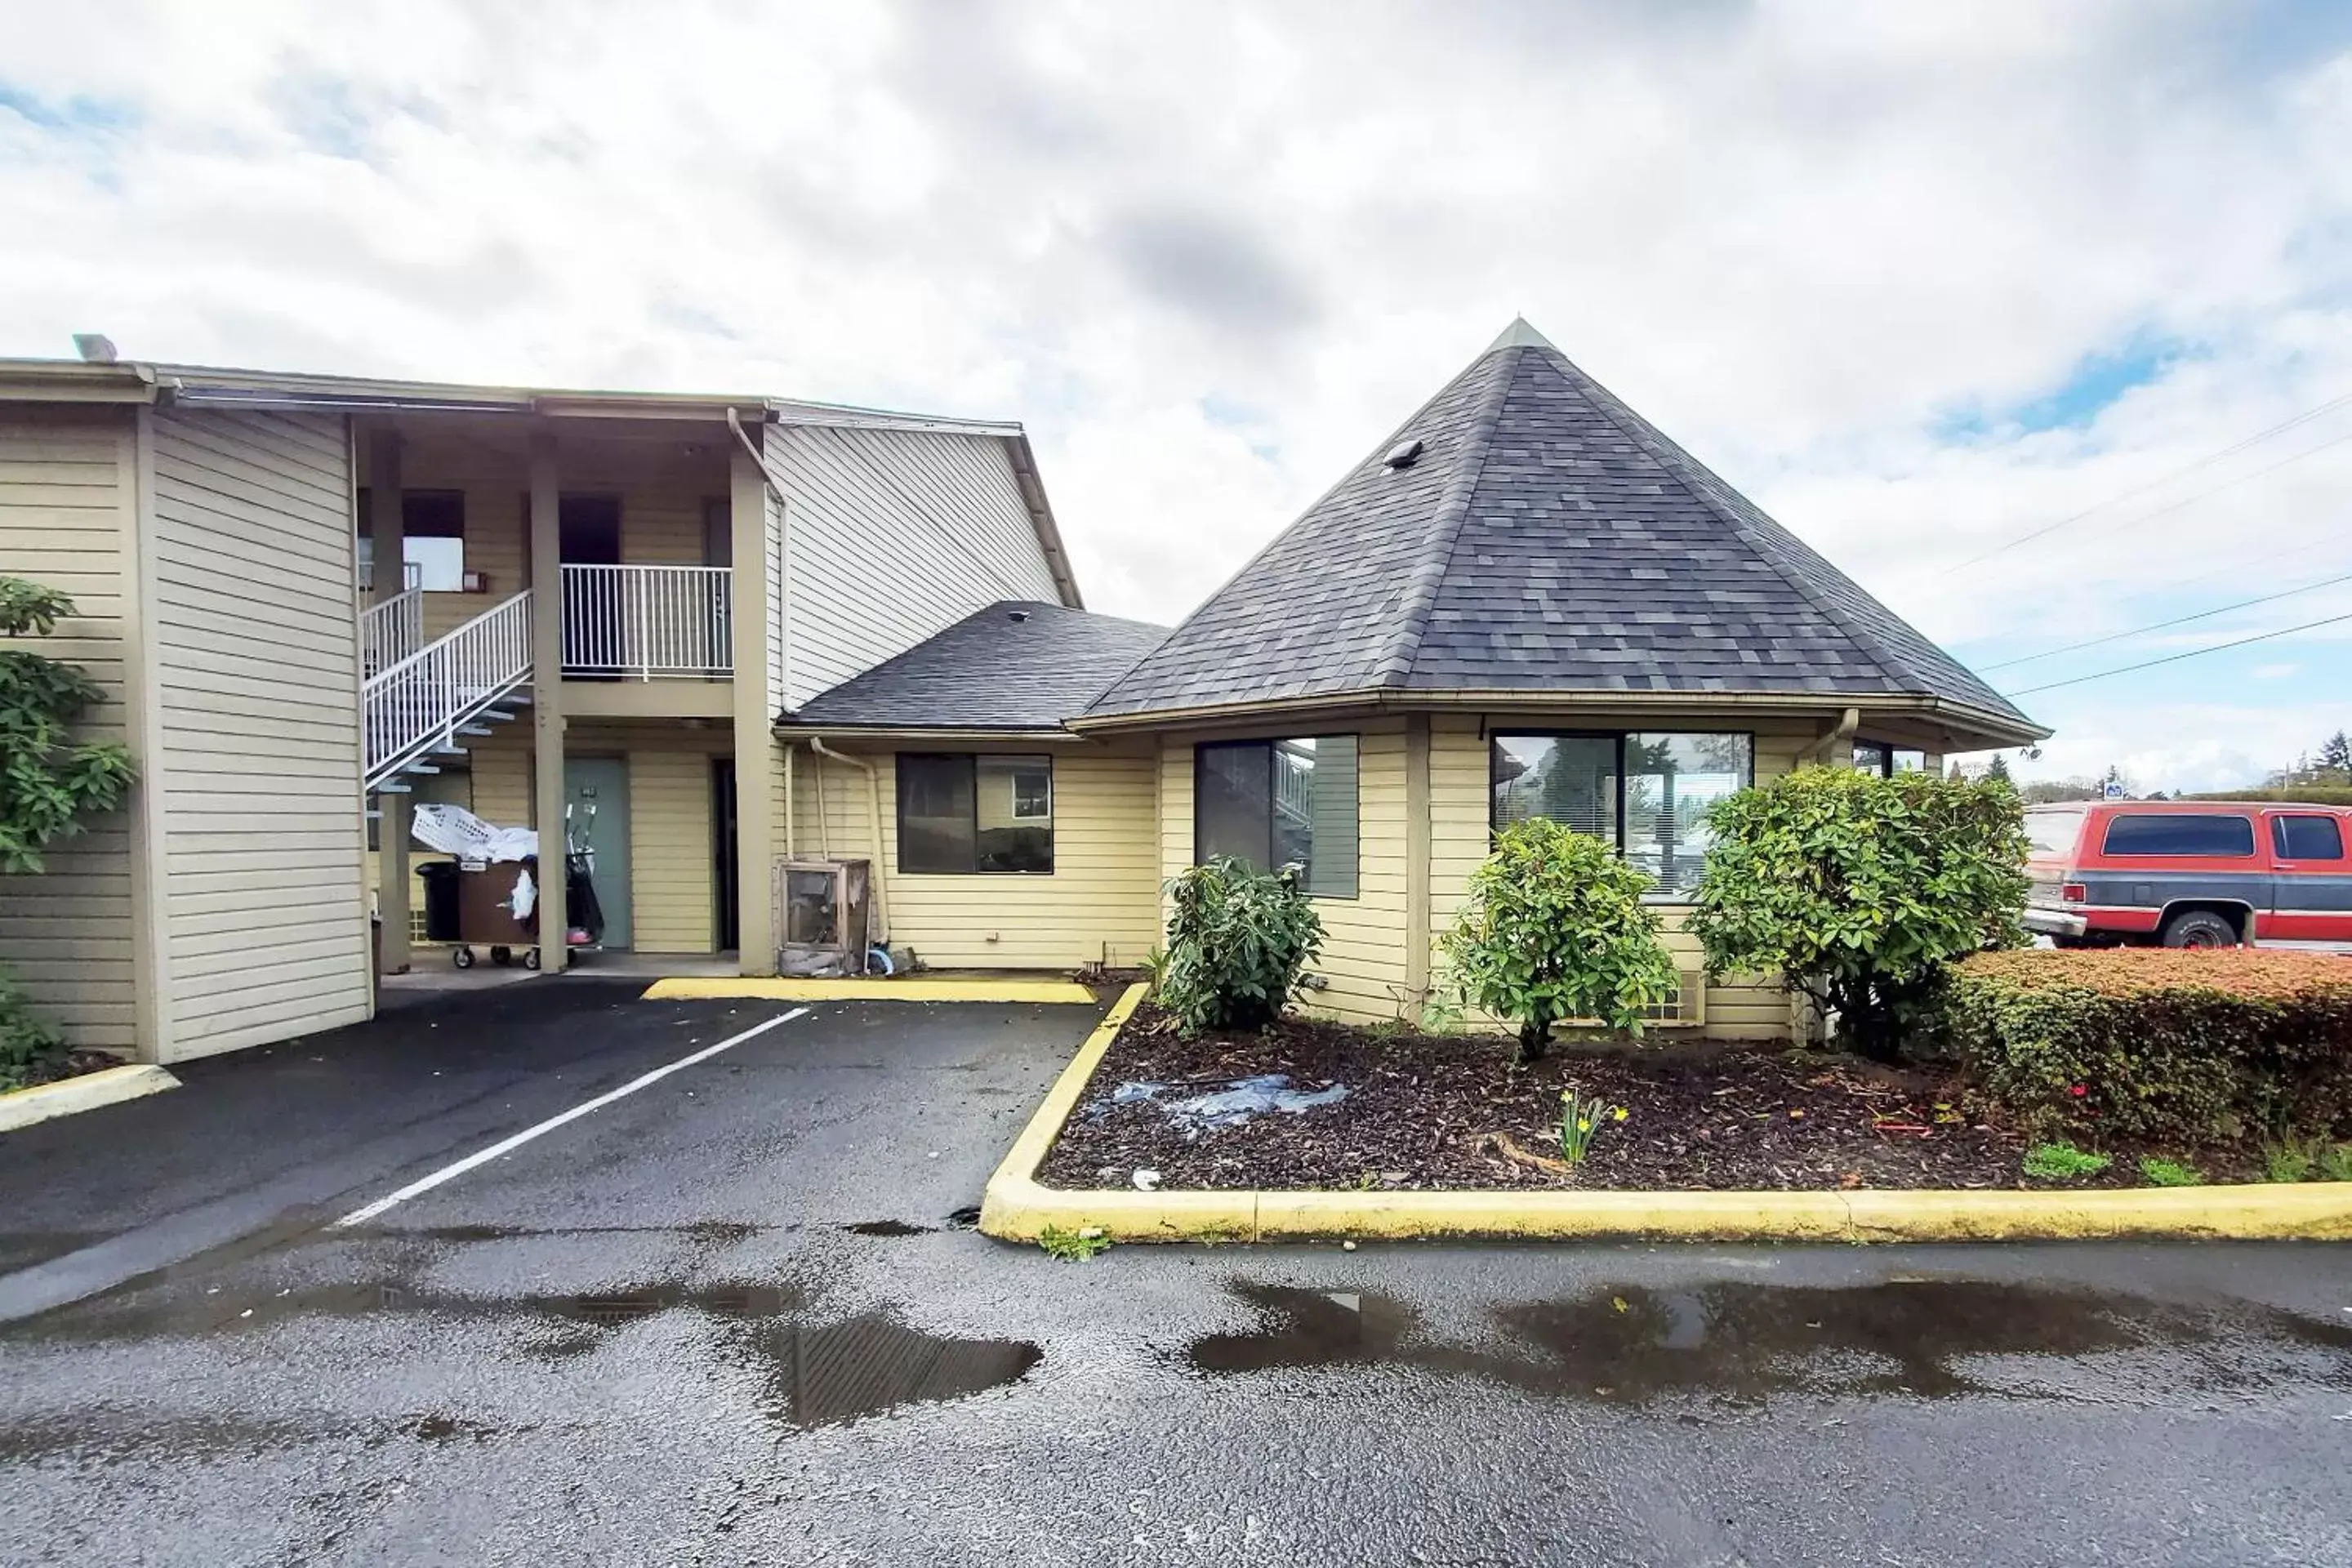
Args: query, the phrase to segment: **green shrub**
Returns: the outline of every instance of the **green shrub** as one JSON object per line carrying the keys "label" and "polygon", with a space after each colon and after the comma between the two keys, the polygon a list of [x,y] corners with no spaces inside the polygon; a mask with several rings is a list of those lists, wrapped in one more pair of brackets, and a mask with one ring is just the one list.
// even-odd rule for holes
{"label": "green shrub", "polygon": [[1541,818],[1511,823],[1496,836],[1494,851],[1471,876],[1467,900],[1441,944],[1448,967],[1447,987],[1463,1006],[1477,1007],[1517,1024],[1521,1060],[1541,1058],[1556,1023],[1589,1018],[1626,1033],[1640,1034],[1645,1011],[1670,998],[1679,983],[1678,971],[1660,938],[1660,917],[1641,900],[1652,879],[1620,858],[1605,841]]}
{"label": "green shrub", "polygon": [[0,971],[0,1090],[23,1087],[58,1076],[65,1067],[68,1045],[57,1027],[33,1012],[17,980]]}
{"label": "green shrub", "polygon": [[2352,1182],[2352,1144],[2338,1144],[2323,1151],[2318,1157],[2318,1179],[2330,1182]]}
{"label": "green shrub", "polygon": [[1158,996],[1188,1035],[1209,1029],[1262,1027],[1276,1019],[1293,994],[1307,963],[1320,950],[1322,926],[1294,870],[1257,873],[1235,858],[1220,857],[1179,874],[1167,884],[1171,910]]}
{"label": "green shrub", "polygon": [[1897,1056],[1905,1028],[1930,1013],[1946,965],[1968,953],[2022,942],[2018,919],[2027,892],[2021,803],[2006,780],[1962,781],[1921,772],[1883,777],[1849,769],[1808,767],[1717,802],[1706,819],[1712,837],[1689,922],[1711,973],[1768,972],[1835,1016],[1842,1044],[1884,1060]]}
{"label": "green shrub", "polygon": [[2204,1173],[2196,1167],[2179,1161],[2155,1156],[2142,1156],[2137,1163],[2137,1168],[2144,1180],[2152,1185],[2162,1187],[2185,1187],[2203,1184],[2206,1180]]}
{"label": "green shrub", "polygon": [[2318,1165],[2321,1150],[2313,1140],[2290,1140],[2264,1144],[2264,1180],[2275,1184],[2295,1184],[2308,1181]]}
{"label": "green shrub", "polygon": [[2104,1153],[2083,1151],[2069,1142],[2060,1141],[2041,1143],[2031,1148],[2023,1158],[2022,1170],[2027,1176],[2048,1180],[2069,1180],[2102,1173],[2112,1164],[2111,1157]]}
{"label": "green shrub", "polygon": [[2249,1128],[2273,1127],[2328,1138],[2352,1124],[2352,964],[2326,955],[2242,950],[2116,949],[1987,953],[1955,965],[1944,1004],[1944,1028],[1969,1071],[1994,1099],[2046,1133],[2069,1129],[2106,1136],[2165,1137],[2194,1142],[2242,1136]]}

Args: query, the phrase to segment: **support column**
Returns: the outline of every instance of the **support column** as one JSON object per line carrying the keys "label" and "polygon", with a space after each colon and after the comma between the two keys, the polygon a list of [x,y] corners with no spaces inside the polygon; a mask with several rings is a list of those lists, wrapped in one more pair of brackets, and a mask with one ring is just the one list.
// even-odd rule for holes
{"label": "support column", "polygon": [[[378,861],[377,909],[382,924],[378,971],[384,974],[406,973],[411,966],[410,862],[409,845],[413,796],[401,793],[380,793],[376,795]],[[380,603],[397,596],[404,587],[404,521],[402,437],[396,430],[379,427],[369,434],[369,530],[373,562],[372,599]]]}
{"label": "support column", "polygon": [[1409,1026],[1420,1026],[1431,992],[1432,948],[1431,905],[1433,847],[1430,716],[1424,712],[1406,715],[1405,749],[1405,986],[1399,1016]]}
{"label": "support column", "polygon": [[[739,447],[732,452],[730,468],[731,583],[735,774],[737,796],[739,934],[740,970],[745,975],[772,975],[776,972],[771,870],[777,841],[776,793],[780,750],[772,731],[768,644],[772,572],[766,522],[769,498],[764,474],[751,454]],[[757,440],[757,427],[744,433]]]}
{"label": "support column", "polygon": [[532,659],[533,820],[539,836],[541,887],[539,951],[543,972],[559,973],[567,962],[565,887],[565,819],[564,719],[562,698],[562,599],[561,577],[560,490],[555,433],[544,427],[532,433],[529,470]]}

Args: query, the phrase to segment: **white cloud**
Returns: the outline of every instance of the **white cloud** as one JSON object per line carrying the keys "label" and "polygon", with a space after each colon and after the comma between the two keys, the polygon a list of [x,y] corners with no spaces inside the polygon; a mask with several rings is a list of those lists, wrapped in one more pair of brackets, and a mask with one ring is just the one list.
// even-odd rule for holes
{"label": "white cloud", "polygon": [[[2227,4],[1815,7],[1318,5],[788,6],[440,4],[46,6],[7,0],[0,95],[0,353],[62,353],[70,330],[107,330],[132,355],[458,378],[751,390],[1024,418],[1093,604],[1165,620],[1183,614],[1517,311],[1933,635],[2029,653],[2352,569],[2336,535],[2352,455],[2352,404],[2243,453],[2169,478],[2248,434],[2352,390],[2350,18],[2315,7],[2254,27]],[[2168,768],[2266,767],[2312,718],[2286,705],[2183,749],[2158,703],[2131,700],[2060,744],[2100,760],[2163,752]],[[2165,371],[2082,424],[2032,431],[2003,416],[2135,342],[2166,346]],[[2152,485],[2032,546],[1963,564],[2016,534]],[[2300,601],[2228,620],[2240,633],[2307,617]],[[2340,643],[2299,646],[2307,667],[2345,669]]]}

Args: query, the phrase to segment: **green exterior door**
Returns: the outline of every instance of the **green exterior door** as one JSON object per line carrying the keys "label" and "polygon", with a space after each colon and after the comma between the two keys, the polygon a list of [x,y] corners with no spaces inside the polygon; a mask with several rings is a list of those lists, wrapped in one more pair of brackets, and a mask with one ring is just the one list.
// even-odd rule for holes
{"label": "green exterior door", "polygon": [[616,950],[633,946],[629,886],[629,824],[626,764],[623,760],[607,758],[566,758],[565,766],[570,844],[576,849],[586,849],[593,858],[592,879],[605,921],[603,945]]}

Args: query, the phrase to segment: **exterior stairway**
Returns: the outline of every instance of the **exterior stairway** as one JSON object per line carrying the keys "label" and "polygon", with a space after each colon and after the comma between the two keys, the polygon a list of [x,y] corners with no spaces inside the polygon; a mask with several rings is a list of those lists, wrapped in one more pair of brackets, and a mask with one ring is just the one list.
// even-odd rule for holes
{"label": "exterior stairway", "polygon": [[370,607],[362,615],[363,679],[361,707],[365,746],[363,789],[368,795],[409,793],[406,775],[438,773],[434,758],[463,753],[466,740],[488,735],[492,724],[512,721],[529,703],[532,675],[531,594],[526,589],[430,643],[423,644],[414,591]]}

